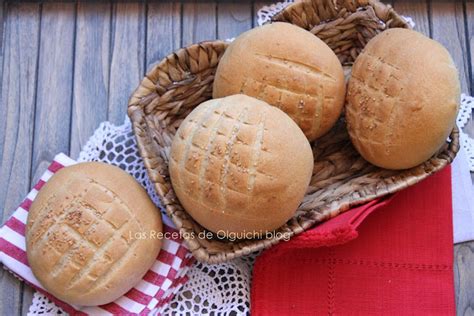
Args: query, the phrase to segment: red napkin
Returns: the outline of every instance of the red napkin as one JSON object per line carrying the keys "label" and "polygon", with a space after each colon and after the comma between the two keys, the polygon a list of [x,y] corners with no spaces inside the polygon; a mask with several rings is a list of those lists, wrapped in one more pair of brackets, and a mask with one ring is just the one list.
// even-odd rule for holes
{"label": "red napkin", "polygon": [[268,250],[258,257],[254,269],[251,298],[251,315],[319,315],[323,314],[404,315],[450,315],[455,313],[453,274],[453,248],[451,190],[451,169],[448,167],[420,183],[402,191],[387,199],[372,202],[353,209],[287,242],[282,243]]}

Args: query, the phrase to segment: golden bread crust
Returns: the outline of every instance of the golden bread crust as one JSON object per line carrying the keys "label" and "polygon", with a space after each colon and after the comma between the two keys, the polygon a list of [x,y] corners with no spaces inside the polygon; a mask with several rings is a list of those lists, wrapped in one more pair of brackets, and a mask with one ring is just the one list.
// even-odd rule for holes
{"label": "golden bread crust", "polygon": [[420,33],[411,30],[396,28],[382,32],[370,41],[354,63],[348,87],[346,114],[349,134],[354,145],[360,154],[371,163],[380,167],[391,169],[405,169],[413,167],[429,159],[445,142],[455,123],[460,101],[460,83],[455,65],[447,50],[439,43],[426,37]]}
{"label": "golden bread crust", "polygon": [[208,229],[215,232],[222,230],[230,232],[269,231],[277,228],[291,218],[305,194],[313,170],[313,157],[309,143],[297,125],[282,111],[263,102],[245,95],[235,95],[220,99],[214,99],[203,103],[191,112],[181,124],[174,138],[171,149],[169,169],[173,188],[182,205],[196,221]]}
{"label": "golden bread crust", "polygon": [[161,247],[161,240],[145,234],[162,232],[161,214],[142,187],[129,175],[117,167],[98,162],[78,163],[60,170],[42,187],[29,210],[26,235],[28,260],[34,274],[43,286],[56,297],[73,305],[91,306],[105,304],[115,300],[136,285],[155,261]]}
{"label": "golden bread crust", "polygon": [[334,125],[341,113],[345,96],[345,81],[342,67],[336,55],[324,42],[306,30],[288,23],[277,22],[253,29],[242,34],[230,44],[218,65],[213,87],[213,97],[218,98],[241,93],[257,98],[279,108],[289,115],[300,127],[306,136],[311,141],[323,135]]}

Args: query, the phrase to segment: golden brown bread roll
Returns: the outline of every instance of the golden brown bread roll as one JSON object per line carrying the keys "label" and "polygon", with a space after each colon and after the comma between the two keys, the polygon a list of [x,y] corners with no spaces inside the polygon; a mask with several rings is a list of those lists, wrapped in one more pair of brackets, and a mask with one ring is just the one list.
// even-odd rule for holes
{"label": "golden brown bread roll", "polygon": [[277,22],[253,29],[242,34],[234,40],[226,50],[217,68],[213,89],[213,97],[218,98],[240,93],[255,97],[281,109],[286,113],[300,126],[307,138],[311,141],[325,134],[334,124],[340,116],[345,96],[345,86],[343,69],[336,55],[325,43],[311,33],[297,26],[287,23]]}
{"label": "golden brown bread roll", "polygon": [[355,62],[352,69],[352,75],[349,81],[346,110],[348,129],[352,142],[360,154],[371,163],[380,167],[391,169],[405,169],[413,167],[429,159],[443,145],[454,126],[460,100],[460,85],[455,65],[448,51],[440,44],[415,31],[395,28],[382,32],[370,41]]}
{"label": "golden brown bread roll", "polygon": [[162,232],[161,215],[142,187],[129,175],[117,167],[101,163],[92,162],[76,164],[58,171],[40,190],[29,211],[26,235],[28,261],[35,276],[48,291],[60,299],[71,304],[86,306],[106,304],[120,297],[137,284],[155,261],[161,246],[161,240],[152,234]]}
{"label": "golden brown bread roll", "polygon": [[171,149],[169,169],[173,188],[182,205],[192,217],[204,227],[216,233],[249,233],[270,231],[279,227],[291,218],[303,198],[312,174],[313,164],[313,155],[308,141],[296,124],[282,111],[254,98],[243,95],[234,95],[225,98],[206,101],[193,110],[181,124],[173,140]]}

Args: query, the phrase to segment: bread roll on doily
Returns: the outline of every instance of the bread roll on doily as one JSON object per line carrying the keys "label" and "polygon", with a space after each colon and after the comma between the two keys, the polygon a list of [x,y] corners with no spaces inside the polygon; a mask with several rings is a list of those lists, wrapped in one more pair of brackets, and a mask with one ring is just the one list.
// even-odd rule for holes
{"label": "bread roll on doily", "polygon": [[445,142],[454,126],[460,102],[460,83],[455,65],[449,53],[441,44],[413,30],[397,28],[382,32],[370,41],[353,65],[351,77],[349,81],[346,110],[348,129],[352,142],[360,154],[371,163],[383,168],[394,169],[407,169],[418,165],[427,160],[436,153]]}
{"label": "bread roll on doily", "polygon": [[26,241],[28,261],[34,274],[45,289],[56,297],[70,304],[86,306],[102,305],[113,301],[124,294],[139,282],[155,261],[161,246],[161,240],[158,235],[162,230],[161,214],[140,184],[120,168],[102,163],[81,163],[59,170],[40,190],[30,209],[27,222]]}
{"label": "bread roll on doily", "polygon": [[218,65],[213,86],[213,97],[218,98],[240,93],[255,97],[281,109],[286,113],[300,126],[307,138],[311,141],[325,134],[334,124],[340,116],[345,96],[345,84],[342,66],[333,51],[321,40],[311,33],[299,27],[288,23],[277,22],[255,28],[240,35],[229,45]]}
{"label": "bread roll on doily", "polygon": [[302,200],[311,178],[313,166],[313,155],[308,141],[300,129],[287,115],[277,108],[257,99],[243,95],[235,95],[224,98],[210,100],[201,104],[191,112],[181,124],[173,140],[170,156],[169,170],[174,191],[183,207],[196,221],[209,230],[219,234],[238,233],[244,238],[254,237],[253,233],[263,233],[278,228],[291,218]]}

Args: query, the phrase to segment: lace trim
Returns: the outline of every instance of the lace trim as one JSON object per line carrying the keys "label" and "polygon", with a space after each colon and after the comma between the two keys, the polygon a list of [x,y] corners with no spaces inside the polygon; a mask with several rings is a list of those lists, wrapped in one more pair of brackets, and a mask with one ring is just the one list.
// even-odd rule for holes
{"label": "lace trim", "polygon": [[462,94],[461,97],[461,104],[459,112],[457,119],[457,124],[460,129],[460,144],[465,150],[468,160],[469,168],[471,172],[474,172],[474,139],[467,134],[464,130],[465,127],[474,114],[474,98],[468,95]]}

